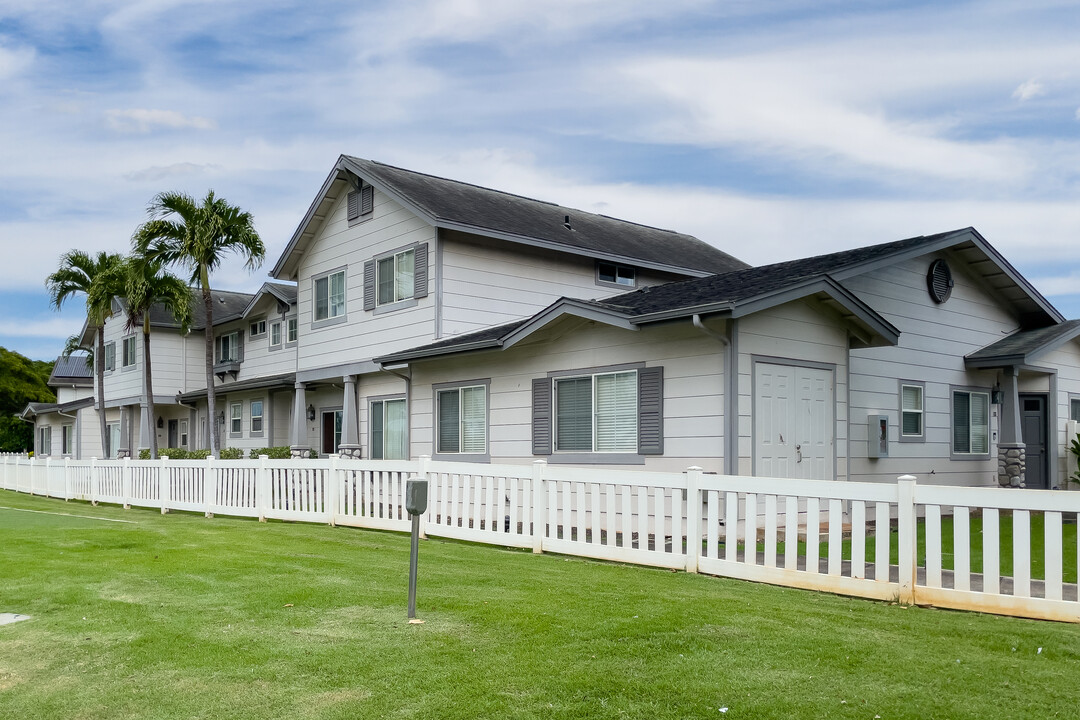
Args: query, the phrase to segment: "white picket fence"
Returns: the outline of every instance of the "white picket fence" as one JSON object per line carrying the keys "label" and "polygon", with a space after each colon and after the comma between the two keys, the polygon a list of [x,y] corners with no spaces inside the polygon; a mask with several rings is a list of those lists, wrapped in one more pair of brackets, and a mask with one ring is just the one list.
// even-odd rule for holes
{"label": "white picket fence", "polygon": [[[929,486],[903,475],[895,484],[800,480],[712,475],[693,467],[682,473],[605,470],[535,463],[531,466],[475,464],[419,460],[379,461],[336,458],[313,460],[96,461],[46,460],[2,457],[1,488],[50,497],[204,513],[405,531],[411,526],[404,505],[406,479],[416,476],[429,479],[429,506],[420,523],[425,535],[670,568],[855,596],[1080,623],[1076,583],[1064,583],[1066,526],[1078,522],[1080,492]],[[1011,574],[1001,572],[1002,513],[1012,517]],[[1043,516],[1042,557],[1033,555],[1032,512]],[[942,518],[952,518],[952,569],[945,569],[946,549]],[[982,518],[981,547],[970,544],[971,520]],[[1043,579],[1033,579],[1033,560],[1042,560]],[[983,571],[973,572],[974,550],[981,551]],[[923,524],[926,539],[919,545],[917,523]],[[844,541],[849,541],[849,558],[843,557]],[[1080,552],[1067,563],[1080,565]]]}

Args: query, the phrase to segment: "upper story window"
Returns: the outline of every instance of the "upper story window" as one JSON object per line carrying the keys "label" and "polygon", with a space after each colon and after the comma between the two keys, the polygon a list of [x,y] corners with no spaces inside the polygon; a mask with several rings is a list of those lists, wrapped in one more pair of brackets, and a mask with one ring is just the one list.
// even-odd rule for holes
{"label": "upper story window", "polygon": [[297,341],[298,333],[298,324],[296,316],[286,319],[286,325],[287,329],[286,334],[286,343],[294,343]]}
{"label": "upper story window", "polygon": [[221,335],[217,339],[217,363],[240,362],[239,339],[239,331],[233,331],[233,332]]}
{"label": "upper story window", "polygon": [[366,262],[364,268],[364,309],[378,313],[398,310],[414,306],[419,298],[426,297],[428,293],[428,244],[420,243],[380,255]]}
{"label": "upper story window", "polygon": [[313,318],[315,322],[344,318],[346,309],[346,298],[345,269],[341,268],[315,278],[313,284],[313,301],[314,305]]}
{"label": "upper story window", "polygon": [[360,189],[349,192],[347,198],[347,218],[350,223],[368,219],[372,216],[374,196],[374,187],[363,183]]}
{"label": "upper story window", "polygon": [[609,283],[623,286],[632,287],[636,285],[636,271],[634,267],[609,262],[599,261],[597,264],[597,281],[603,283]]}
{"label": "upper story window", "polygon": [[414,284],[415,254],[414,249],[410,249],[379,260],[377,267],[378,305],[385,305],[413,298]]}
{"label": "upper story window", "polygon": [[987,455],[989,451],[989,393],[963,390],[954,390],[952,394],[952,429],[953,439],[952,452],[957,455]]}
{"label": "upper story window", "polygon": [[1080,399],[1074,398],[1070,400],[1070,419],[1074,421],[1080,421]]}
{"label": "upper story window", "polygon": [[123,338],[122,343],[122,367],[133,367],[136,363],[136,337],[134,335]]}
{"label": "upper story window", "polygon": [[116,347],[115,342],[110,342],[105,345],[104,366],[104,371],[113,371],[115,368],[115,363]]}
{"label": "upper story window", "polygon": [[269,347],[280,347],[282,343],[282,325],[280,321],[271,322],[269,328]]}
{"label": "upper story window", "polygon": [[260,320],[250,323],[249,332],[251,339],[265,335],[267,331],[267,324],[265,319],[260,319]]}

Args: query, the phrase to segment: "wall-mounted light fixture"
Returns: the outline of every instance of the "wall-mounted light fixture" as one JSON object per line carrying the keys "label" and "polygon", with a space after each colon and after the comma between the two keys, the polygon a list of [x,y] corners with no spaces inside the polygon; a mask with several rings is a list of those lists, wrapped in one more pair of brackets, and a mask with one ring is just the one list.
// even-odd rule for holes
{"label": "wall-mounted light fixture", "polygon": [[991,400],[992,404],[997,405],[1003,405],[1003,393],[999,382],[997,382],[992,390],[991,396]]}
{"label": "wall-mounted light fixture", "polygon": [[225,415],[224,411],[219,412],[218,423],[224,426],[225,422]]}
{"label": "wall-mounted light fixture", "polygon": [[316,415],[314,406],[309,404],[307,408],[306,414],[308,421],[314,421]]}
{"label": "wall-mounted light fixture", "polygon": [[164,421],[162,416],[158,416],[160,417],[157,420],[157,428],[161,430],[164,426]]}

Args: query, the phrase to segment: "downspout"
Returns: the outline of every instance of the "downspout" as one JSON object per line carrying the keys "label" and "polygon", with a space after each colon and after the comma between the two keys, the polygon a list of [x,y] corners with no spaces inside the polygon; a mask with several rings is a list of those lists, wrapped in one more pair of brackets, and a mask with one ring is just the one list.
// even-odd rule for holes
{"label": "downspout", "polygon": [[380,365],[380,370],[397,377],[403,380],[405,384],[405,394],[407,418],[406,429],[406,446],[409,450],[409,455],[411,459],[411,421],[412,417],[411,394],[411,367],[409,375],[397,372]]}
{"label": "downspout", "polygon": [[724,474],[735,475],[738,469],[738,438],[737,434],[738,418],[734,416],[735,402],[738,390],[738,369],[735,362],[734,342],[736,330],[735,319],[728,319],[730,338],[705,326],[699,314],[693,314],[692,319],[693,326],[706,335],[720,342],[723,348],[724,377],[725,381],[723,407],[724,439]]}

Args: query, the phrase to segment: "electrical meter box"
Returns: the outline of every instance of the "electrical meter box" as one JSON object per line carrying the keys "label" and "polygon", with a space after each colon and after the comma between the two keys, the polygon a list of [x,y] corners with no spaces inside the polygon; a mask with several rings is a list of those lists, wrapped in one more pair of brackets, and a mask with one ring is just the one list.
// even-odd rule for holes
{"label": "electrical meter box", "polygon": [[868,415],[868,437],[867,442],[869,459],[889,457],[888,434],[888,416],[883,414]]}
{"label": "electrical meter box", "polygon": [[406,487],[406,506],[407,512],[411,515],[420,515],[426,512],[428,503],[428,481],[423,479],[415,478],[407,480]]}

